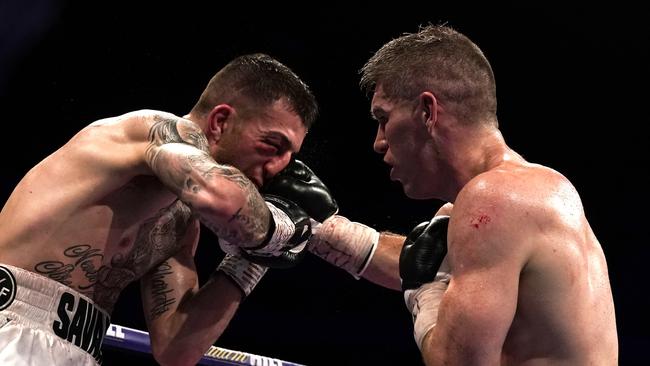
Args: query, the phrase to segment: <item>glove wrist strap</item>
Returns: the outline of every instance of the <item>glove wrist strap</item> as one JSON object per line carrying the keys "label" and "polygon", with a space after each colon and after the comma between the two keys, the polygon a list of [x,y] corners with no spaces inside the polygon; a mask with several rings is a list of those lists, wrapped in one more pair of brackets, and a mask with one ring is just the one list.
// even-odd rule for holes
{"label": "glove wrist strap", "polygon": [[286,213],[269,202],[266,202],[267,206],[270,210],[272,223],[270,224],[270,228],[274,228],[265,241],[261,246],[253,248],[246,248],[247,252],[253,250],[258,254],[267,254],[276,255],[282,252],[290,238],[295,234],[295,225],[290,217]]}
{"label": "glove wrist strap", "polygon": [[227,254],[217,268],[216,271],[220,271],[226,275],[242,290],[244,297],[248,296],[267,271],[268,268],[251,262],[239,256]]}

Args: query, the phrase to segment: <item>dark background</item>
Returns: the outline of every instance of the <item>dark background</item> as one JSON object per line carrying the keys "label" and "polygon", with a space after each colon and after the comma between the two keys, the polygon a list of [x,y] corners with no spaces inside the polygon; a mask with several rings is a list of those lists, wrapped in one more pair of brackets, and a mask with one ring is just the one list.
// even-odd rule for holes
{"label": "dark background", "polygon": [[[420,24],[446,22],[475,40],[491,62],[497,79],[500,123],[508,144],[530,161],[551,166],[570,178],[582,195],[587,216],[607,256],[617,311],[621,365],[649,364],[648,312],[650,308],[646,270],[650,252],[647,239],[648,183],[648,34],[646,13],[622,1],[602,4],[547,2],[503,2],[496,6],[449,2],[314,4],[249,3],[208,5],[186,1],[171,5],[132,3],[37,0],[0,0],[0,99],[2,127],[2,196],[5,200],[28,169],[68,140],[77,130],[97,119],[145,108],[165,110],[180,115],[187,113],[213,73],[237,55],[265,51],[290,67],[310,85],[320,103],[321,116],[309,134],[299,157],[308,163],[331,188],[341,207],[341,214],[379,229],[403,233],[432,215],[442,202],[407,200],[398,185],[388,180],[388,171],[372,148],[376,125],[369,117],[369,99],[358,90],[359,68],[382,44],[404,32],[414,32]],[[412,323],[400,294],[359,280],[311,256],[296,269],[270,271],[245,303],[216,345],[310,365],[419,365],[419,354],[412,337]],[[145,330],[137,284],[125,291],[113,315],[113,323]],[[223,256],[215,247],[214,237],[206,230],[196,259],[203,280]],[[105,364],[114,365],[127,359],[147,364],[150,358],[107,351]]]}

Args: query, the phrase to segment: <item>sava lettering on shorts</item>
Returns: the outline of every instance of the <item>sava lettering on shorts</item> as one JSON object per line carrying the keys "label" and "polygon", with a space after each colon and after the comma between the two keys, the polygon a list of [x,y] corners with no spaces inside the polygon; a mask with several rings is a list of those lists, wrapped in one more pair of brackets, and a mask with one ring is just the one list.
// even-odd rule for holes
{"label": "sava lettering on shorts", "polygon": [[81,348],[93,356],[97,361],[101,361],[101,345],[105,334],[110,324],[110,318],[102,311],[93,304],[80,297],[67,292],[63,292],[60,297],[57,309],[57,314],[59,319],[54,321],[52,325],[53,330],[56,335],[72,343]]}

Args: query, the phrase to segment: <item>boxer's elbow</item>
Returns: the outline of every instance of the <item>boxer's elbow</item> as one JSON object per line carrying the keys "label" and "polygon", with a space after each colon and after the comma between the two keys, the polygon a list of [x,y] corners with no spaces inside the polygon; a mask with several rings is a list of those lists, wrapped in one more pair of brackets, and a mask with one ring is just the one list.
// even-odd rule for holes
{"label": "boxer's elbow", "polygon": [[[180,330],[185,326],[176,322],[174,317],[168,317],[154,327],[150,327],[150,341],[152,354],[154,358],[160,365],[169,366],[175,366],[196,365],[210,346],[216,341],[221,332],[215,338],[214,334],[198,331],[184,332]],[[196,329],[188,325],[188,328]]]}

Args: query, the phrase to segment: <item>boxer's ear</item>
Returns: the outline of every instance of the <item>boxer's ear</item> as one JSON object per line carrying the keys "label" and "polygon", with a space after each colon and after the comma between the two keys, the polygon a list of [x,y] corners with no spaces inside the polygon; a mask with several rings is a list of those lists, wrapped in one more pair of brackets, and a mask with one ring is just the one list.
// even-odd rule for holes
{"label": "boxer's ear", "polygon": [[434,94],[430,92],[426,91],[427,92],[422,92],[418,98],[419,105],[418,106],[421,113],[421,117],[422,123],[426,126],[428,131],[431,133],[435,126],[438,121],[439,115],[443,110],[438,100]]}
{"label": "boxer's ear", "polygon": [[224,131],[227,127],[234,114],[234,108],[227,104],[219,104],[212,109],[208,116],[208,140],[212,139],[215,143],[219,141]]}

